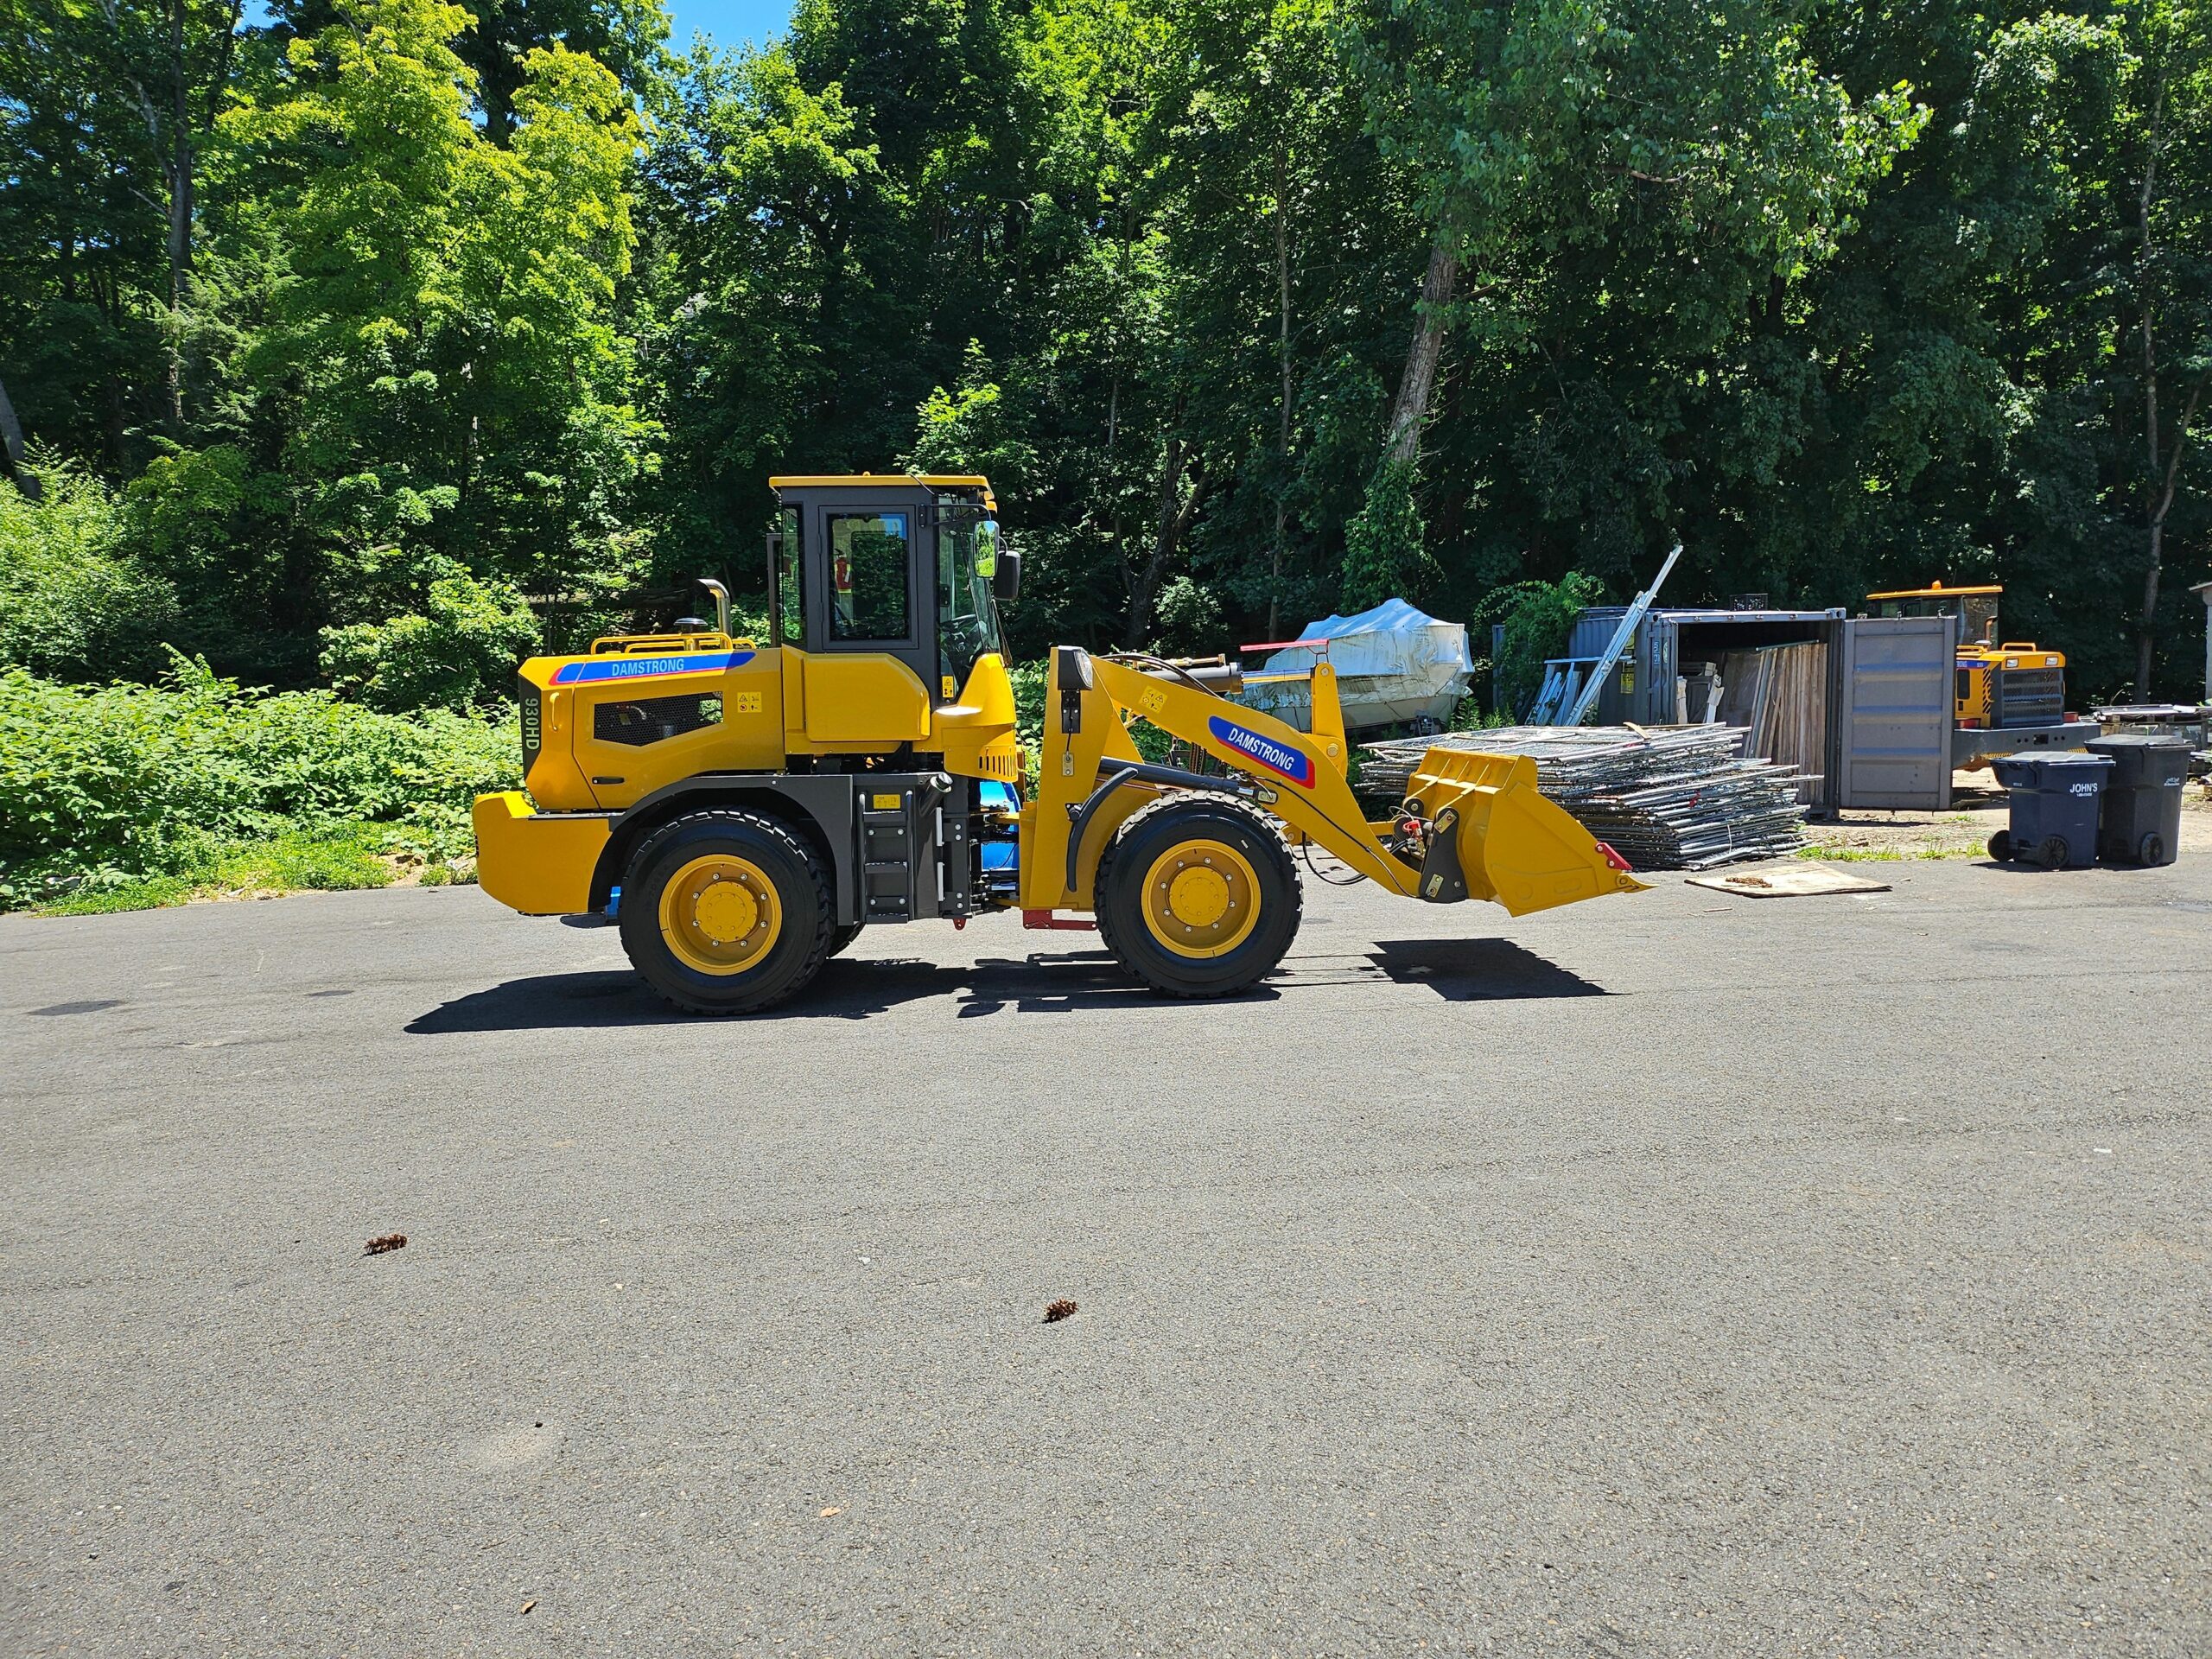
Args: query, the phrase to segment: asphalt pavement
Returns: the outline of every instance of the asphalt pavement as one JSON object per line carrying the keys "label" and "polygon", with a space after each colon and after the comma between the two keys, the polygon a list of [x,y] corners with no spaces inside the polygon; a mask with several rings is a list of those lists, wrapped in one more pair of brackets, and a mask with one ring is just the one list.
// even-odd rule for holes
{"label": "asphalt pavement", "polygon": [[514,918],[472,888],[322,895],[75,920],[0,918],[0,1653],[30,1656],[1411,1655],[2202,1655],[2212,1650],[2212,859],[2155,872],[2036,873],[1955,861],[1864,865],[1891,893],[1751,900],[1681,884],[1522,920],[1308,884],[1307,924],[1280,976],[1234,1003],[1172,1004],[1125,985],[1087,934],[1024,932],[1014,919],[874,930],[780,1016],[725,1023],[670,1015],[627,973],[613,931]]}

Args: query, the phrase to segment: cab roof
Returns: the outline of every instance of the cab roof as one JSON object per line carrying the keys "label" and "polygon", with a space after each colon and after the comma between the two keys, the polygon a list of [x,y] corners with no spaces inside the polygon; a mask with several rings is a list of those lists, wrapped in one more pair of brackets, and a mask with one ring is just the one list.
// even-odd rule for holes
{"label": "cab roof", "polygon": [[981,493],[987,505],[995,508],[988,480],[981,474],[919,474],[894,473],[891,474],[776,475],[768,479],[769,487],[777,492],[797,488],[843,488],[863,489],[918,485],[935,489],[973,490]]}
{"label": "cab roof", "polygon": [[1977,596],[2002,594],[2003,588],[1996,585],[1948,587],[1939,582],[1927,588],[1871,593],[1867,596],[1869,601],[1895,600],[1957,596]]}

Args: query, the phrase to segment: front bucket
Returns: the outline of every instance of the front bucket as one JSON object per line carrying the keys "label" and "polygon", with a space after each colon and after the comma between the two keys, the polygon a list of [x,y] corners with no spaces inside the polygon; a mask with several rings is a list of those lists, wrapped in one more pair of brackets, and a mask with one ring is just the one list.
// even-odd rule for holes
{"label": "front bucket", "polygon": [[1539,792],[1535,760],[1433,747],[1408,784],[1408,800],[1433,823],[1452,812],[1458,861],[1468,897],[1497,902],[1516,916],[1611,893],[1646,890],[1617,856],[1594,839],[1576,820]]}

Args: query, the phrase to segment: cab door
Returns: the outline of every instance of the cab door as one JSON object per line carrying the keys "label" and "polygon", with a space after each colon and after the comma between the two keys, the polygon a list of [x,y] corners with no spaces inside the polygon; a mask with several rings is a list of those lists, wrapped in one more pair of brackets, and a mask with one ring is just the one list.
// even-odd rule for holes
{"label": "cab door", "polygon": [[936,664],[933,497],[927,490],[889,488],[865,494],[836,489],[813,495],[801,505],[805,632],[804,730],[810,745],[884,750],[928,739]]}

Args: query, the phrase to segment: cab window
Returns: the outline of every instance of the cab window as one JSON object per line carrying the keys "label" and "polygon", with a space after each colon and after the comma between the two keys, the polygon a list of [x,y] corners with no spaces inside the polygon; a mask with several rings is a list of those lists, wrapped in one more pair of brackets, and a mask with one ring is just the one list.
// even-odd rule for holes
{"label": "cab window", "polygon": [[777,603],[779,643],[797,645],[804,639],[803,573],[798,512],[787,507],[779,512],[776,548]]}
{"label": "cab window", "polygon": [[957,687],[965,683],[976,662],[984,653],[1004,652],[990,580],[995,560],[997,526],[977,509],[949,509],[939,524],[938,588],[940,670]]}
{"label": "cab window", "polygon": [[908,577],[911,542],[907,513],[828,514],[830,638],[842,641],[898,642],[911,638]]}

